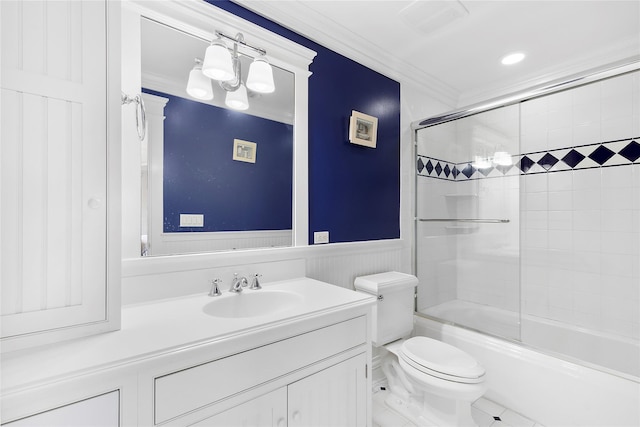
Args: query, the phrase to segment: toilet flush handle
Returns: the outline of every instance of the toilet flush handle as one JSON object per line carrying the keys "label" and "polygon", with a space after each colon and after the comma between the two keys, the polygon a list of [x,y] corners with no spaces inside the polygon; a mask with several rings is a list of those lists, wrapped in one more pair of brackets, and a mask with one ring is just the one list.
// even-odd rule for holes
{"label": "toilet flush handle", "polygon": [[381,294],[380,295],[379,294],[377,298],[379,301],[383,301],[384,300],[384,296]]}

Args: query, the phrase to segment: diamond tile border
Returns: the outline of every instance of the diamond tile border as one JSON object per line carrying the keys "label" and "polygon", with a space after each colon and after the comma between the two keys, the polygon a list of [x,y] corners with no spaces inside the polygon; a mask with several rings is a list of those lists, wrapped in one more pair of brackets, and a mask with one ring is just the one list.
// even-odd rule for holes
{"label": "diamond tile border", "polygon": [[639,137],[556,149],[543,152],[526,153],[512,156],[514,165],[505,166],[497,165],[486,168],[474,168],[471,162],[455,163],[420,155],[417,156],[417,172],[419,176],[454,181],[461,181],[519,175],[525,175],[563,171],[636,164],[640,164],[640,146]]}

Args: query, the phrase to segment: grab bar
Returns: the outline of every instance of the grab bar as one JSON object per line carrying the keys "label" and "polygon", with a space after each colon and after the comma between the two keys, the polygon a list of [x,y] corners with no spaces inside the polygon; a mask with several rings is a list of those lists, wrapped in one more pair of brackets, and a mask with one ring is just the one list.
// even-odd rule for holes
{"label": "grab bar", "polygon": [[508,223],[511,221],[508,219],[471,219],[449,218],[420,218],[419,221],[424,222],[458,222],[481,223]]}

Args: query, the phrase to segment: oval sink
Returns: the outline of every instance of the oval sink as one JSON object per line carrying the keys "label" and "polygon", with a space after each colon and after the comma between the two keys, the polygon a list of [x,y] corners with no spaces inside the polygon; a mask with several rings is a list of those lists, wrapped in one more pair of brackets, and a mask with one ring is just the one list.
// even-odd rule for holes
{"label": "oval sink", "polygon": [[267,290],[264,289],[255,291],[245,291],[238,294],[226,294],[206,304],[203,308],[203,312],[208,315],[215,317],[228,318],[242,318],[264,316],[274,314],[294,307],[303,301],[303,297],[299,294],[287,291],[277,290]]}

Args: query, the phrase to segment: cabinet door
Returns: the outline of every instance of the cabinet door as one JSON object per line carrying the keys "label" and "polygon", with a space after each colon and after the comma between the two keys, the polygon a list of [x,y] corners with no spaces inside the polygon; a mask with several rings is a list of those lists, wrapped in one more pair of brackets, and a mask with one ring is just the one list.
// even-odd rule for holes
{"label": "cabinet door", "polygon": [[119,391],[114,391],[109,393],[91,398],[35,415],[2,425],[4,426],[13,427],[115,427],[119,426]]}
{"label": "cabinet door", "polygon": [[4,1],[0,2],[1,90],[1,114],[0,177],[2,214],[0,224],[1,246],[0,251],[2,335],[3,340],[44,331],[59,330],[80,324],[103,322],[107,320],[107,101],[107,18],[109,6],[106,1]]}
{"label": "cabinet door", "polygon": [[274,391],[199,422],[191,425],[202,427],[287,427],[287,423],[286,419],[287,415],[286,407],[287,403],[287,392],[285,387]]}
{"label": "cabinet door", "polygon": [[366,426],[367,413],[366,384],[366,354],[361,354],[310,376],[288,386],[288,411],[289,427],[346,427]]}

